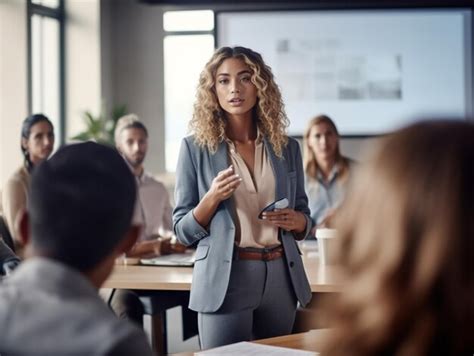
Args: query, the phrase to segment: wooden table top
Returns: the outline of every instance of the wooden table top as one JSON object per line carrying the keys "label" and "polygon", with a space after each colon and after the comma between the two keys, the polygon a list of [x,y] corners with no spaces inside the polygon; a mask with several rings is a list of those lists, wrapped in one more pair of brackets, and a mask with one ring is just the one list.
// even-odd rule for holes
{"label": "wooden table top", "polygon": [[[113,272],[103,287],[108,288],[131,289],[154,290],[190,290],[192,279],[192,267],[166,267],[133,265],[129,266],[125,265],[116,265]],[[338,267],[331,265],[320,265],[316,249],[314,249],[315,241],[306,241],[301,244],[303,255],[303,261],[310,284],[312,292],[337,292],[341,290],[341,283],[338,274]]]}
{"label": "wooden table top", "polygon": [[302,333],[294,334],[271,338],[254,341],[256,343],[275,346],[284,347],[294,349],[310,351],[315,352],[320,352],[321,348],[322,342],[325,336],[331,330],[327,329],[319,329],[317,330],[311,330],[307,332]]}
{"label": "wooden table top", "polygon": [[[313,352],[320,352],[323,341],[330,329],[320,329],[316,330],[311,330],[307,332],[265,339],[258,340],[253,342],[260,344],[288,348],[292,349],[308,351]],[[180,352],[182,353],[171,354],[174,356],[189,356],[194,355],[194,352]]]}

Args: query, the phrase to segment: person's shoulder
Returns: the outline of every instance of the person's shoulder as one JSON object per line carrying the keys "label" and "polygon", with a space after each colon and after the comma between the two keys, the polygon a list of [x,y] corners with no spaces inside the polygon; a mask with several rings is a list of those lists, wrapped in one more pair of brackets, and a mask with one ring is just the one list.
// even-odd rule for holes
{"label": "person's shoulder", "polygon": [[192,134],[185,136],[182,140],[182,141],[187,143],[188,144],[196,145],[196,138],[194,134]]}
{"label": "person's shoulder", "polygon": [[30,174],[25,167],[18,167],[7,180],[6,184],[8,185],[12,185],[23,184],[27,182],[29,178]]}
{"label": "person's shoulder", "polygon": [[2,320],[4,320],[13,310],[12,306],[15,302],[21,298],[22,293],[21,286],[11,282],[11,277],[9,276],[1,279],[0,282],[0,325],[2,325]]}
{"label": "person's shoulder", "polygon": [[291,136],[287,136],[288,141],[287,142],[286,147],[292,149],[299,148],[300,146],[299,141],[295,138]]}
{"label": "person's shoulder", "polygon": [[190,154],[195,156],[204,155],[202,154],[207,155],[211,154],[211,153],[207,146],[201,144],[197,142],[197,140],[196,136],[192,134],[192,135],[187,136],[182,139],[182,145],[186,145],[185,146]]}
{"label": "person's shoulder", "polygon": [[288,138],[288,143],[289,145],[293,145],[298,144],[299,146],[299,143],[297,139],[291,136],[287,136]]}
{"label": "person's shoulder", "polygon": [[288,141],[285,147],[284,146],[284,150],[286,150],[291,153],[298,152],[296,151],[301,151],[300,145],[297,139],[293,138],[295,137],[288,136]]}
{"label": "person's shoulder", "polygon": [[19,167],[7,180],[3,188],[2,196],[3,202],[6,199],[12,199],[12,197],[16,197],[22,194],[26,194],[28,190],[29,184],[29,174],[25,167]]}
{"label": "person's shoulder", "polygon": [[[67,316],[70,321],[70,325],[76,323],[77,329],[84,326],[84,333],[72,335],[64,335],[74,337],[84,345],[84,350],[93,353],[108,354],[112,355],[116,354],[139,354],[140,351],[147,350],[147,343],[146,338],[143,332],[130,322],[119,318],[113,313],[102,299],[98,295],[90,298],[82,298],[81,307],[76,310],[72,310],[71,306],[75,305],[79,300],[72,301],[68,299],[67,303],[60,306],[65,309],[63,315]],[[116,345],[130,344],[128,348],[118,347]],[[130,352],[125,353],[124,350],[130,350]]]}
{"label": "person's shoulder", "polygon": [[359,162],[354,159],[353,159],[349,157],[343,156],[343,158],[345,161],[349,169],[353,168],[358,165]]}

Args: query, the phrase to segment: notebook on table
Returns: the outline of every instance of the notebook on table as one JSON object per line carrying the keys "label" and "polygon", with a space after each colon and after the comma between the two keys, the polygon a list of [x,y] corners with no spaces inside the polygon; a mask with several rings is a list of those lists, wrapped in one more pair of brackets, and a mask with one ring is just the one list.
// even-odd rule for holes
{"label": "notebook on table", "polygon": [[179,254],[178,253],[165,255],[160,256],[151,258],[141,259],[140,262],[142,265],[161,266],[181,266],[188,267],[194,265],[195,257],[195,251]]}

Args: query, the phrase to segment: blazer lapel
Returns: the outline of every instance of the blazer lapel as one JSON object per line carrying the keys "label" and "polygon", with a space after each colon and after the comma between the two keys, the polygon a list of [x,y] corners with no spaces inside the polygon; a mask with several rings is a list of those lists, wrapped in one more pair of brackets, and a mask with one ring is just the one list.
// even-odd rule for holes
{"label": "blazer lapel", "polygon": [[[210,163],[215,177],[219,172],[228,168],[230,164],[227,152],[227,143],[223,140],[218,146],[217,150],[214,154],[210,153],[209,154]],[[222,202],[226,208],[229,212],[231,211],[230,198]]]}
{"label": "blazer lapel", "polygon": [[212,168],[215,176],[221,171],[228,168],[230,164],[229,163],[227,152],[227,145],[225,141],[222,141],[218,146],[217,150],[214,154],[210,153],[209,153],[211,165]]}
{"label": "blazer lapel", "polygon": [[266,138],[264,138],[264,144],[268,155],[269,155],[275,178],[275,201],[283,198],[287,198],[287,173],[286,162],[283,156],[282,158],[277,157],[273,150],[272,145],[268,142]]}

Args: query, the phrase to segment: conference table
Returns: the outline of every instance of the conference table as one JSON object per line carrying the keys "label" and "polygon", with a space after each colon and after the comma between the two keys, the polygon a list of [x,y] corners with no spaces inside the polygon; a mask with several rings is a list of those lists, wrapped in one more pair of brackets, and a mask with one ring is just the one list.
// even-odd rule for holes
{"label": "conference table", "polygon": [[[174,291],[190,291],[192,280],[192,267],[173,267],[153,266],[131,265],[116,265],[111,275],[105,283],[105,288]],[[305,269],[313,293],[338,292],[341,290],[341,280],[338,266],[320,264],[318,254],[315,248],[315,241],[304,241],[300,246]]]}
{"label": "conference table", "polygon": [[[282,336],[252,341],[254,343],[264,345],[280,347],[298,350],[308,351],[313,353],[317,353],[321,352],[322,345],[323,341],[331,331],[328,329],[320,329],[318,330],[311,330],[306,332]],[[189,356],[194,355],[194,352],[183,352],[172,354],[174,356]]]}
{"label": "conference table", "polygon": [[[175,267],[132,265],[115,265],[114,269],[111,275],[104,284],[103,288],[131,289],[147,291],[156,291],[156,293],[168,291],[177,292],[189,292],[191,287],[193,267]],[[303,331],[326,326],[320,324],[320,319],[314,316],[318,309],[318,303],[320,299],[318,297],[341,291],[342,283],[338,266],[321,264],[319,258],[316,248],[316,241],[305,241],[299,243],[302,254],[303,262],[313,295],[313,299],[307,309],[299,310],[295,323],[295,331]],[[166,344],[166,338],[157,341],[152,345]],[[166,348],[158,349],[158,353],[164,353]],[[295,334],[302,336],[304,334]]]}

